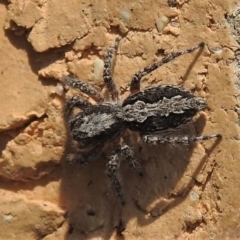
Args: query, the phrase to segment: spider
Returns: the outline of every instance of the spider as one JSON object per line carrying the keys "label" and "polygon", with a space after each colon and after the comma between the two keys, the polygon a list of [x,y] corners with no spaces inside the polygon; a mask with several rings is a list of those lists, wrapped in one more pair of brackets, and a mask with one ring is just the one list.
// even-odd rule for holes
{"label": "spider", "polygon": [[[72,76],[64,76],[61,81],[69,87],[77,89],[90,96],[96,100],[97,104],[92,104],[88,101],[78,96],[73,96],[67,99],[64,108],[64,116],[69,128],[73,142],[75,143],[78,149],[87,149],[87,151],[68,155],[70,162],[83,165],[89,163],[100,154],[105,143],[118,139],[119,144],[113,152],[107,158],[107,174],[115,188],[119,199],[123,206],[125,203],[119,178],[118,171],[122,159],[128,161],[129,165],[140,174],[142,174],[141,166],[137,160],[132,149],[124,142],[120,144],[120,140],[122,135],[126,129],[138,132],[143,142],[155,145],[168,143],[173,144],[177,143],[188,144],[213,138],[220,138],[221,134],[216,134],[205,136],[170,136],[165,134],[174,130],[191,121],[195,114],[199,111],[205,109],[207,105],[203,99],[195,96],[189,91],[178,85],[161,85],[149,88],[139,91],[142,77],[150,73],[163,65],[184,54],[190,53],[200,48],[204,48],[204,42],[190,48],[171,53],[160,60],[141,70],[133,76],[130,87],[131,92],[138,91],[130,95],[121,103],[119,99],[119,91],[112,77],[112,67],[114,57],[119,45],[120,39],[117,38],[114,45],[108,49],[104,62],[103,79],[106,87],[111,95],[111,101],[106,101],[94,87]],[[75,108],[83,110],[77,113],[73,111]]]}

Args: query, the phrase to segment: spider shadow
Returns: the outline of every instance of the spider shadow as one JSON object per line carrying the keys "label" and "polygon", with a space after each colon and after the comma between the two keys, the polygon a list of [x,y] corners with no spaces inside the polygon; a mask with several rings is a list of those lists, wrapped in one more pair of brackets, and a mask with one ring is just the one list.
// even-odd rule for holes
{"label": "spider shadow", "polygon": [[[130,184],[124,183],[124,189],[127,199],[128,206],[122,210],[121,221],[126,224],[130,219],[135,218],[137,219],[138,225],[142,226],[150,224],[166,213],[180,204],[185,200],[192,188],[196,184],[195,180],[203,167],[207,162],[208,156],[212,153],[219,143],[219,139],[209,141],[210,147],[206,150],[206,155],[202,155],[202,157],[197,159],[194,155],[199,156],[199,149],[202,153],[199,143],[190,145],[177,144],[173,146],[169,145],[161,145],[157,146],[145,145],[139,153],[139,157],[146,160],[143,162],[144,176],[138,179],[130,173],[126,171],[124,173],[123,179],[127,179]],[[201,133],[206,123],[206,120],[202,114],[194,123],[184,127],[181,131],[176,131],[173,135],[195,135],[193,128],[196,126],[198,133]]]}
{"label": "spider shadow", "polygon": [[[198,164],[191,173],[192,178],[188,183],[182,180],[190,162],[196,146],[188,146],[180,145],[172,146],[166,145],[152,146],[139,143],[136,136],[133,132],[126,141],[135,151],[143,166],[144,176],[140,176],[134,172],[130,171],[127,163],[123,162],[120,169],[120,174],[123,192],[126,205],[122,206],[107,176],[104,174],[107,156],[114,150],[110,147],[107,152],[103,154],[93,162],[86,166],[69,166],[63,157],[62,163],[63,169],[61,190],[60,203],[68,211],[67,218],[69,225],[69,230],[65,237],[67,239],[83,239],[100,236],[104,239],[110,239],[114,232],[116,239],[123,239],[125,226],[133,219],[137,219],[138,225],[142,226],[150,224],[155,221],[162,215],[177,206],[184,200],[194,184],[194,179],[199,173],[207,159],[207,156],[199,159]],[[187,71],[182,79],[185,81],[198,58],[202,54],[202,49],[200,49],[194,59]],[[192,123],[184,129],[176,134],[194,135],[195,131]],[[206,123],[206,119],[201,117],[196,120],[195,125],[199,126],[197,132],[201,133]],[[69,143],[71,138],[68,136],[67,146],[65,146],[66,154],[73,152]],[[216,146],[217,142],[210,150],[211,153]]]}
{"label": "spider shadow", "polygon": [[[190,146],[178,145],[174,146],[164,145],[154,146],[135,143],[135,135],[131,134],[130,141],[143,167],[144,175],[140,176],[129,169],[128,164],[125,162],[121,165],[120,172],[123,188],[124,199],[126,200],[126,205],[122,206],[108,178],[105,174],[106,156],[108,153],[102,155],[93,162],[85,166],[68,165],[64,159],[62,161],[63,169],[60,201],[62,206],[67,209],[68,215],[69,230],[65,237],[70,240],[75,237],[82,239],[101,236],[105,239],[109,239],[115,233],[117,238],[124,239],[124,231],[125,227],[130,220],[135,218],[140,226],[148,225],[157,220],[158,218],[184,201],[195,182],[194,180],[201,170],[206,162],[209,154],[214,150],[218,143],[217,140],[208,151],[208,155],[203,157],[196,162],[190,172],[191,180],[187,182],[184,176],[196,148],[194,145]],[[201,115],[195,123],[185,127],[180,132],[176,132],[176,135],[184,134],[193,135],[195,131],[193,126],[197,126],[197,132],[201,133],[206,123],[206,119]],[[68,140],[67,142],[66,154],[72,151]]]}

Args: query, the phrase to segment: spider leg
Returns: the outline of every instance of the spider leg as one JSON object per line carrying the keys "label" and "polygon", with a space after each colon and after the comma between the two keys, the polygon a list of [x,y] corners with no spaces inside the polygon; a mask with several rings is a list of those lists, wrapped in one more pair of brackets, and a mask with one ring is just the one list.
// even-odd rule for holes
{"label": "spider leg", "polygon": [[76,89],[78,89],[82,92],[92,97],[99,102],[102,102],[104,100],[96,89],[92,86],[82,81],[75,77],[69,76],[64,76],[62,79],[62,81],[64,84]]}
{"label": "spider leg", "polygon": [[64,113],[64,117],[67,121],[68,120],[73,111],[74,108],[82,108],[91,106],[91,103],[77,96],[73,96],[73,97],[67,99],[65,104],[64,107],[63,111]]}
{"label": "spider leg", "polygon": [[113,99],[116,100],[118,100],[119,96],[119,92],[114,81],[112,77],[113,66],[113,62],[115,53],[116,52],[119,45],[120,39],[121,38],[116,38],[114,46],[110,47],[107,52],[105,57],[104,62],[103,79],[105,84],[108,90],[111,94]]}
{"label": "spider leg", "polygon": [[102,145],[100,145],[96,147],[85,153],[72,154],[68,154],[67,157],[67,161],[71,164],[76,164],[85,165],[89,163],[100,155],[102,151]]}
{"label": "spider leg", "polygon": [[184,50],[176,51],[178,52],[173,52],[169,54],[160,60],[161,61],[156,62],[149,66],[144,68],[135,74],[132,79],[130,87],[131,92],[135,90],[139,91],[140,89],[140,82],[143,76],[147,75],[161,66],[169,62],[182,55],[193,52],[194,51],[197,49],[201,48],[205,45],[204,44],[203,42],[195,46]]}
{"label": "spider leg", "polygon": [[131,169],[135,170],[137,172],[141,175],[143,174],[142,171],[141,165],[139,163],[136,159],[134,152],[133,152],[129,146],[125,144],[121,148],[121,155],[125,157],[125,158],[128,162]]}
{"label": "spider leg", "polygon": [[170,143],[171,144],[177,143],[178,144],[190,144],[199,141],[203,141],[208,140],[214,138],[221,138],[221,135],[219,134],[212,134],[214,135],[196,136],[173,136],[155,135],[143,135],[142,138],[143,142],[154,145]]}
{"label": "spider leg", "polygon": [[138,172],[141,176],[142,175],[142,171],[141,167],[139,163],[135,158],[134,153],[130,148],[128,145],[124,144],[125,145],[121,146],[114,151],[113,151],[112,155],[108,157],[107,168],[107,174],[108,176],[111,180],[117,192],[117,194],[123,206],[125,203],[121,188],[121,183],[119,179],[118,172],[120,165],[122,159],[126,159],[128,162],[131,168]]}
{"label": "spider leg", "polygon": [[121,183],[119,178],[118,171],[118,170],[120,166],[120,157],[119,150],[115,150],[112,155],[108,157],[108,161],[106,167],[107,165],[107,174],[115,188],[117,192],[117,194],[120,200],[122,205],[125,205],[125,202],[123,198]]}

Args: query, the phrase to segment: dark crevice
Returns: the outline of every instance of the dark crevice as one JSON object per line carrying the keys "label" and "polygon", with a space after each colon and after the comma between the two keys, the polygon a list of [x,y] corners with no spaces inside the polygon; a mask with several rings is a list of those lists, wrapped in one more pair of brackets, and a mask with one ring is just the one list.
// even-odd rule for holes
{"label": "dark crevice", "polygon": [[186,230],[185,231],[189,233],[193,233],[193,231],[200,227],[202,226],[200,225],[204,222],[202,221],[198,221],[194,223],[190,223],[192,224],[188,223],[186,226]]}
{"label": "dark crevice", "polygon": [[120,219],[118,225],[116,227],[116,231],[118,236],[123,237],[123,233],[126,228],[124,223],[123,223],[122,219]]}
{"label": "dark crevice", "polygon": [[211,171],[209,172],[205,181],[202,185],[202,191],[204,191],[207,185],[211,180],[213,172],[216,166],[216,164],[214,161],[214,165],[212,167]]}
{"label": "dark crevice", "polygon": [[7,144],[15,138],[20,134],[29,126],[34,122],[37,121],[44,121],[45,118],[47,118],[47,115],[45,114],[40,117],[38,117],[35,115],[32,116],[28,119],[24,121],[18,122],[20,123],[15,123],[14,126],[11,126],[10,129],[6,129],[6,130],[1,132],[0,135],[0,153],[2,153],[4,149],[6,149]]}

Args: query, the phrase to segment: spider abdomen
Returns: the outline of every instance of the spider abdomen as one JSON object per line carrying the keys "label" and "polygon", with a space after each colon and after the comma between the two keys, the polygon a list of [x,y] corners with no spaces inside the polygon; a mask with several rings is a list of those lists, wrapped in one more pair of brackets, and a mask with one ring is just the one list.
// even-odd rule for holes
{"label": "spider abdomen", "polygon": [[123,102],[122,111],[122,118],[126,123],[127,127],[132,130],[143,132],[155,132],[177,127],[182,124],[186,123],[191,120],[194,115],[200,110],[206,108],[206,103],[200,98],[196,97],[187,90],[181,87],[172,85],[162,85],[155,87],[149,88],[137,93],[130,96]]}

